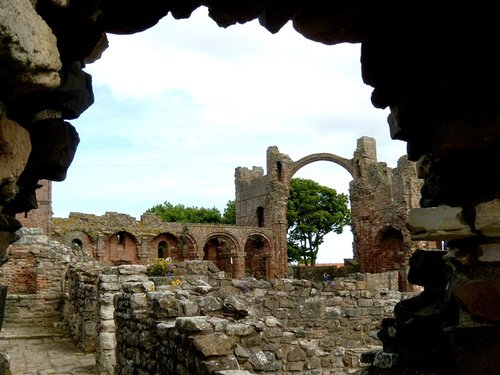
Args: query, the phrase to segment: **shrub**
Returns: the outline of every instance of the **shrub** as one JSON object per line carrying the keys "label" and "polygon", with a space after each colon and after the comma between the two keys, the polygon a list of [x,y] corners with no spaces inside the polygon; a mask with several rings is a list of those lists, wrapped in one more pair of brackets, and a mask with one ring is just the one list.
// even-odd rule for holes
{"label": "shrub", "polygon": [[175,268],[171,258],[167,257],[168,258],[161,258],[155,259],[152,264],[148,266],[147,271],[147,275],[151,277],[157,276],[163,277],[172,276]]}

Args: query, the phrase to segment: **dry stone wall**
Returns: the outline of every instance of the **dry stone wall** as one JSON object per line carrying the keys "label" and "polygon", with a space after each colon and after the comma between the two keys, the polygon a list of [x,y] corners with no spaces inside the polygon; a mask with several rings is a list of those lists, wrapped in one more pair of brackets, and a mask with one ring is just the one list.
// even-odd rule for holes
{"label": "dry stone wall", "polygon": [[[73,290],[66,303],[72,307],[66,309],[75,340],[88,348],[95,347],[100,373],[132,374],[214,374],[226,370],[246,370],[250,372],[279,373],[341,374],[361,367],[359,359],[362,350],[379,344],[376,333],[383,318],[391,315],[395,304],[403,297],[392,280],[397,276],[389,274],[372,275],[354,274],[350,277],[336,279],[328,283],[291,279],[258,280],[253,278],[228,279],[209,261],[191,261],[178,263],[173,279],[147,279],[144,266],[129,266],[109,267],[105,270],[76,265],[68,273],[68,283]],[[91,344],[92,334],[96,340]]]}

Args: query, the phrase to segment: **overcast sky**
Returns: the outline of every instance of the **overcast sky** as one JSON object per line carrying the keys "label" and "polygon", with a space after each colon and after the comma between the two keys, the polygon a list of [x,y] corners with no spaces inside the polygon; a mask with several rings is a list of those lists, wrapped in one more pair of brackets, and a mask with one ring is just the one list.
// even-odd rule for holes
{"label": "overcast sky", "polygon": [[[175,20],[169,15],[148,31],[128,36],[108,35],[110,45],[101,58],[84,69],[93,77],[95,104],[73,122],[80,136],[80,144],[65,181],[53,183],[53,211],[55,217],[67,217],[71,211],[101,215],[108,211],[126,213],[137,218],[149,208],[165,201],[186,206],[217,207],[222,212],[228,201],[234,199],[234,172],[236,167],[266,166],[266,150],[272,144],[295,160],[312,153],[329,152],[351,159],[359,136],[370,136],[377,140],[378,159],[395,168],[398,158],[405,153],[405,143],[391,140],[386,119],[389,112],[373,108],[370,101],[371,88],[361,81],[360,45],[346,44],[327,46],[306,39],[294,31],[290,23],[274,36],[255,21],[222,29],[208,17],[206,8],[200,8],[187,20]],[[305,166],[295,177],[309,178],[347,194],[350,175],[340,167],[326,161]],[[339,262],[352,256],[350,229],[346,228],[344,236],[332,235],[320,249],[319,262]]]}

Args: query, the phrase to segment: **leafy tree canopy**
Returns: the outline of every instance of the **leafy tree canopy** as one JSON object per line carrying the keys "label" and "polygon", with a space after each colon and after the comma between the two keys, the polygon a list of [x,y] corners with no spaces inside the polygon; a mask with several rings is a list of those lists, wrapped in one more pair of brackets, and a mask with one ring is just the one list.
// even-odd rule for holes
{"label": "leafy tree canopy", "polygon": [[222,217],[222,223],[224,224],[228,224],[235,225],[236,223],[236,207],[235,200],[232,200],[228,201]]}
{"label": "leafy tree canopy", "polygon": [[349,200],[346,194],[337,193],[334,189],[319,184],[309,179],[295,178],[291,180],[289,195],[287,216],[288,226],[288,253],[289,261],[297,261],[306,265],[315,265],[319,248],[324,241],[325,235],[333,231],[338,234],[342,234],[344,226],[349,225],[351,221],[350,210],[348,206]]}
{"label": "leafy tree canopy", "polygon": [[[192,207],[187,207],[181,204],[174,205],[166,200],[163,204],[159,204],[150,208],[145,212],[155,214],[164,222],[202,223],[216,223],[232,224],[231,211],[230,205],[234,205],[234,201],[229,201],[223,215],[221,213],[217,208]],[[235,214],[235,208],[233,210]]]}

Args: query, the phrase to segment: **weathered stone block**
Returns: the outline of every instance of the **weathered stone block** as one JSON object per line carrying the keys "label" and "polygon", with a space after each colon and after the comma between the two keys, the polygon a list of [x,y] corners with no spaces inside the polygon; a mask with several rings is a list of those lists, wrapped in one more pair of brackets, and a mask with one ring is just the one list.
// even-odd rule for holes
{"label": "weathered stone block", "polygon": [[484,235],[490,237],[500,237],[500,199],[495,199],[489,202],[485,202],[478,204],[475,208],[476,215],[475,224],[475,228],[480,231]]}
{"label": "weathered stone block", "polygon": [[141,310],[146,308],[147,307],[147,303],[146,294],[144,293],[136,293],[132,295],[130,300],[131,304],[131,308],[135,310]]}
{"label": "weathered stone block", "polygon": [[328,318],[336,318],[340,316],[341,316],[341,312],[340,307],[336,306],[332,306],[334,307],[326,307],[325,310],[325,317]]}
{"label": "weathered stone block", "polygon": [[279,306],[279,300],[278,300],[274,297],[264,298],[264,306],[269,309],[272,310],[274,310],[278,308]]}
{"label": "weathered stone block", "polygon": [[197,316],[199,317],[180,317],[176,319],[176,327],[179,331],[186,332],[196,332],[209,331],[213,330],[212,326],[208,320],[208,317],[203,317]]}
{"label": "weathered stone block", "polygon": [[289,362],[287,365],[287,370],[294,372],[301,372],[304,370],[305,362],[306,361],[292,361],[294,362]]}
{"label": "weathered stone block", "polygon": [[500,278],[492,278],[494,279],[477,280],[469,281],[459,286],[454,289],[454,294],[459,302],[470,314],[492,322],[500,323]]}
{"label": "weathered stone block", "polygon": [[373,299],[361,298],[358,301],[358,306],[363,307],[370,307],[374,305],[374,303]]}
{"label": "weathered stone block", "polygon": [[182,308],[182,312],[183,312],[185,316],[194,316],[199,315],[199,309],[197,304],[191,301],[185,300],[187,301],[181,301]]}
{"label": "weathered stone block", "polygon": [[114,313],[115,309],[113,305],[101,305],[99,312],[99,315],[101,319],[105,320],[109,320],[114,319]]}
{"label": "weathered stone block", "polygon": [[192,337],[193,343],[196,349],[203,353],[204,356],[222,356],[231,354],[236,346],[235,339],[224,334],[216,333],[212,334]]}
{"label": "weathered stone block", "polygon": [[2,36],[0,40],[0,48],[2,52],[2,61],[3,67],[0,77],[3,84],[1,91],[6,91],[11,97],[38,89],[56,88],[60,82],[58,73],[62,66],[57,45],[57,41],[50,28],[36,12],[32,4],[29,0],[12,1],[8,0],[0,0],[0,23],[2,27]]}
{"label": "weathered stone block", "polygon": [[302,361],[306,359],[306,355],[304,351],[297,345],[293,345],[289,350],[287,358],[289,362],[291,362]]}
{"label": "weathered stone block", "polygon": [[442,205],[437,207],[421,208],[413,208],[410,212],[406,220],[406,224],[412,235],[412,240],[447,240],[464,238],[477,236],[465,222],[462,215],[462,207],[453,207]]}
{"label": "weathered stone block", "polygon": [[248,324],[240,323],[228,323],[226,329],[226,333],[231,336],[246,336],[250,335],[255,332],[255,330],[253,326]]}
{"label": "weathered stone block", "polygon": [[104,291],[119,291],[121,286],[120,285],[120,284],[116,282],[116,283],[113,282],[111,283],[104,282],[99,285],[100,289]]}
{"label": "weathered stone block", "polygon": [[100,322],[100,328],[102,332],[114,332],[115,330],[115,321],[110,319],[108,320],[101,319]]}
{"label": "weathered stone block", "polygon": [[0,197],[2,201],[12,199],[17,194],[16,183],[19,177],[26,165],[31,149],[31,144],[29,134],[26,129],[14,122],[7,120],[2,112],[2,108],[0,107],[0,180],[2,184],[2,193]]}
{"label": "weathered stone block", "polygon": [[220,298],[215,297],[211,296],[208,296],[204,297],[200,297],[195,300],[198,306],[201,310],[210,311],[215,311],[222,310],[223,304]]}
{"label": "weathered stone block", "polygon": [[480,245],[478,249],[479,251],[478,260],[485,263],[496,262],[500,262],[500,243],[496,243],[492,244],[484,244]]}
{"label": "weathered stone block", "polygon": [[101,348],[105,350],[110,350],[115,349],[116,345],[116,338],[114,333],[107,333],[104,332],[100,333],[99,338],[100,348]]}
{"label": "weathered stone block", "polygon": [[119,270],[120,275],[132,275],[145,274],[148,268],[144,265],[140,265],[136,264],[137,265],[123,265],[118,267],[118,272]]}
{"label": "weathered stone block", "polygon": [[266,368],[268,364],[268,360],[266,356],[263,351],[257,348],[250,348],[249,350],[248,348],[249,354],[249,361],[253,368],[257,371],[264,371]]}

